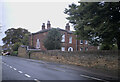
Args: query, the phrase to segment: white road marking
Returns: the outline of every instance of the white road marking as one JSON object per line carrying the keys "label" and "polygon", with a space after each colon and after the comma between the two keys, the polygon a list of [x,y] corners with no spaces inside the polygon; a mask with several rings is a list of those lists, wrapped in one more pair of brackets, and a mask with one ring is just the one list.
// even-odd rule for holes
{"label": "white road marking", "polygon": [[26,74],[24,75],[27,77],[32,77],[30,75]]}
{"label": "white road marking", "polygon": [[39,80],[35,79],[33,79],[37,82],[41,82]]}
{"label": "white road marking", "polygon": [[9,67],[12,68],[12,66]]}
{"label": "white road marking", "polygon": [[16,70],[18,69],[14,68],[12,69]]}
{"label": "white road marking", "polygon": [[22,71],[18,71],[20,73],[24,73]]}
{"label": "white road marking", "polygon": [[89,76],[84,75],[80,75],[80,76],[93,79],[96,80],[105,81],[106,82],[110,82],[108,81],[107,81],[97,78]]}

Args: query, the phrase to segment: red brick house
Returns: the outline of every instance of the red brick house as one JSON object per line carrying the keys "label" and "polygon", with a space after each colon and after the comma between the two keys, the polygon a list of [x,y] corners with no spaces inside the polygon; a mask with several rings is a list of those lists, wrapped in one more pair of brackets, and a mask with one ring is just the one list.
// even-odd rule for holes
{"label": "red brick house", "polygon": [[[64,29],[57,28],[61,33],[62,34],[62,38],[61,42],[62,46],[61,47],[61,51],[83,51],[87,50],[85,51],[90,50],[97,50],[97,47],[93,46],[91,46],[89,45],[87,40],[78,40],[76,39],[77,35],[74,35],[72,30],[71,32],[70,30],[70,26],[68,22],[65,27],[65,31]],[[51,25],[49,20],[47,23],[47,28],[45,28],[45,23],[43,23],[42,28],[42,30],[35,33],[32,33],[30,36],[30,40],[29,38],[30,42],[29,46],[32,47],[43,50],[47,50],[46,49],[43,44],[43,41],[45,37],[48,33],[49,30],[50,32],[51,28],[52,30]]]}

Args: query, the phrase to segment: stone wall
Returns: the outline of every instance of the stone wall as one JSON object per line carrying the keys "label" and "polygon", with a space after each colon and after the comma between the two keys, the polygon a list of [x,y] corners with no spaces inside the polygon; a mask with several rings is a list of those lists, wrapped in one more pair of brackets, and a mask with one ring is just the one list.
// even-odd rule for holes
{"label": "stone wall", "polygon": [[18,50],[18,56],[20,57],[29,58],[29,54],[27,52],[26,48],[22,47],[19,47]]}
{"label": "stone wall", "polygon": [[43,60],[57,62],[67,64],[71,64],[87,67],[92,67],[104,69],[104,68],[109,69],[114,69],[114,70],[118,69],[118,58],[117,54],[118,54],[117,52],[103,51],[105,52],[101,51],[87,52],[69,52],[53,51],[34,51],[36,52],[31,52],[31,53],[30,57],[34,59],[38,59]]}
{"label": "stone wall", "polygon": [[69,52],[53,51],[40,51],[36,50],[36,51],[34,50],[30,51],[26,51],[26,49],[24,48],[19,48],[18,52],[18,56],[22,57],[29,58],[29,54],[30,56],[30,58],[35,59],[48,61],[61,63],[66,64],[71,64],[79,66],[88,67],[99,69],[115,70],[118,70],[118,51],[95,51],[79,52]]}

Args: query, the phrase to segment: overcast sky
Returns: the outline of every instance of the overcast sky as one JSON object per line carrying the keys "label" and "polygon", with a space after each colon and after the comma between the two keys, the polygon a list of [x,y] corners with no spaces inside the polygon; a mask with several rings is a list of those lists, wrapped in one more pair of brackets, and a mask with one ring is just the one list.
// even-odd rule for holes
{"label": "overcast sky", "polygon": [[[2,38],[5,37],[4,31],[5,31],[10,28],[16,28],[20,27],[24,28],[33,33],[38,31],[42,29],[41,28],[42,23],[45,23],[46,24],[48,20],[51,22],[51,26],[55,28],[58,27],[64,29],[65,29],[65,24],[68,23],[68,20],[66,20],[67,15],[64,14],[65,7],[66,8],[68,8],[68,5],[72,3],[76,3],[79,1],[75,0],[68,1],[68,0],[64,1],[66,0],[57,1],[53,0],[49,0],[49,3],[48,0],[15,0],[17,1],[13,0],[4,0],[4,2],[0,3],[0,11],[2,11],[2,15],[0,12],[0,19],[3,19],[1,20],[0,21],[0,25],[2,25],[2,34],[0,34],[0,46],[2,43]],[[73,28],[71,25],[71,30],[73,30]]]}

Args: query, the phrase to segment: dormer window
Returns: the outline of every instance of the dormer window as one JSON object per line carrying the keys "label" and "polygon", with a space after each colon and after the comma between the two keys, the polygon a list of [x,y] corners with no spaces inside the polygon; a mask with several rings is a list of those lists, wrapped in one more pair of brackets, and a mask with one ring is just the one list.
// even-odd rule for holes
{"label": "dormer window", "polygon": [[70,35],[69,39],[69,43],[72,43],[72,37]]}
{"label": "dormer window", "polygon": [[61,42],[65,42],[65,33],[64,35],[63,33]]}
{"label": "dormer window", "polygon": [[80,40],[80,44],[83,44],[83,40]]}

